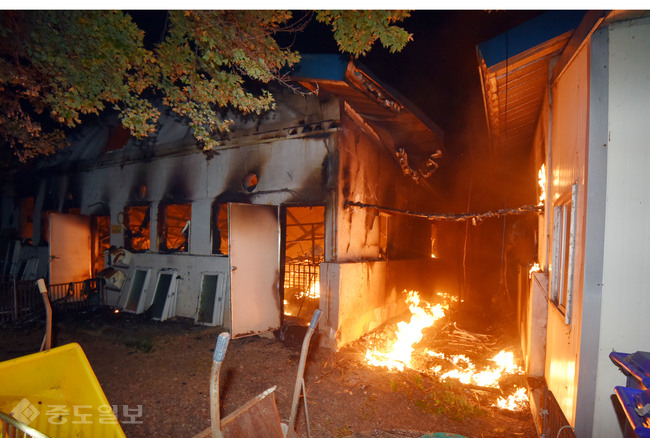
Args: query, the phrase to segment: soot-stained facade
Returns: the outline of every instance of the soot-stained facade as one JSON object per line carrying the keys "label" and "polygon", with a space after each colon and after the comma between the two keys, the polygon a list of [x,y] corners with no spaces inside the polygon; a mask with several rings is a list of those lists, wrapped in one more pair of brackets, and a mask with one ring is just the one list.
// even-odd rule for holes
{"label": "soot-stained facade", "polygon": [[442,132],[396,93],[389,90],[363,68],[333,55],[306,55],[293,77],[303,94],[286,89],[276,91],[277,109],[258,117],[233,117],[236,125],[215,150],[207,154],[198,148],[187,126],[170,114],[163,115],[155,138],[137,142],[109,116],[72,138],[71,148],[36,164],[3,187],[2,224],[5,273],[25,279],[47,276],[50,284],[75,282],[98,276],[105,278],[104,303],[124,311],[149,314],[159,320],[175,317],[193,318],[199,324],[228,326],[234,337],[276,330],[284,317],[307,321],[317,306],[324,312],[320,324],[323,342],[335,348],[352,341],[405,309],[401,290],[418,286],[418,279],[430,266],[430,226],[425,220],[388,214],[374,206],[427,211],[441,199],[434,178],[444,146]]}

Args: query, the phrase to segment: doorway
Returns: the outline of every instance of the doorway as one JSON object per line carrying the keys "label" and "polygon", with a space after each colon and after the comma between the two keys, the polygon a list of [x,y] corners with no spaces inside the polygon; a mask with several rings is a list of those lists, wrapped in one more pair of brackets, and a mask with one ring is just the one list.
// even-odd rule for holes
{"label": "doorway", "polygon": [[285,237],[283,258],[284,262],[284,277],[283,281],[284,301],[284,312],[285,318],[290,318],[301,324],[309,322],[314,311],[319,308],[320,294],[320,265],[324,260],[324,254],[325,206],[292,206],[285,208]]}

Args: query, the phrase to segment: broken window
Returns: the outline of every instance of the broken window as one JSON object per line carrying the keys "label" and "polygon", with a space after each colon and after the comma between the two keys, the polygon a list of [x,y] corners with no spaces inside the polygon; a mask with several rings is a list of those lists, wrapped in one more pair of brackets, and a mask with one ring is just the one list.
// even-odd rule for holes
{"label": "broken window", "polygon": [[124,209],[123,221],[124,227],[124,242],[125,248],[133,252],[138,252],[147,251],[150,247],[150,207],[148,206],[131,206]]}
{"label": "broken window", "polygon": [[21,199],[19,207],[19,231],[20,237],[23,241],[27,241],[31,242],[33,234],[33,229],[34,201],[34,197],[28,197]]}
{"label": "broken window", "polygon": [[212,254],[219,254],[228,255],[228,207],[226,203],[218,203],[214,202],[211,209],[212,250]]}
{"label": "broken window", "polygon": [[129,129],[121,125],[112,128],[109,134],[109,136],[103,152],[107,152],[122,149],[128,142],[131,137],[131,133]]}
{"label": "broken window", "polygon": [[191,214],[191,204],[161,204],[159,209],[158,224],[159,252],[167,253],[170,252],[188,252]]}
{"label": "broken window", "polygon": [[284,314],[308,320],[319,305],[320,289],[320,263],[324,261],[324,206],[316,206],[312,207],[286,207],[285,239]]}
{"label": "broken window", "polygon": [[553,229],[552,268],[551,298],[554,303],[564,314],[566,323],[570,323],[573,282],[573,277],[575,246],[576,211],[577,185],[573,184],[572,191],[559,197],[553,208]]}

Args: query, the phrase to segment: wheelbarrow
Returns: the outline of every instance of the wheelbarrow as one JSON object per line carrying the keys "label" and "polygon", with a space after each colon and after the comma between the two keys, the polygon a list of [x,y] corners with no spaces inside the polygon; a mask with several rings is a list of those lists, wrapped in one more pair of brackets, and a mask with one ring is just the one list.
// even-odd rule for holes
{"label": "wheelbarrow", "polygon": [[224,418],[220,420],[219,405],[219,374],[230,337],[226,331],[218,336],[214,353],[210,382],[211,426],[194,436],[193,438],[257,438],[262,436],[270,438],[299,438],[294,429],[300,393],[302,389],[308,432],[310,436],[304,377],[304,370],[309,343],[320,318],[321,310],[316,310],[313,315],[310,324],[303,341],[297,377],[295,385],[290,416],[288,424],[283,424],[280,419],[274,393],[276,386],[270,388],[247,402],[239,408]]}

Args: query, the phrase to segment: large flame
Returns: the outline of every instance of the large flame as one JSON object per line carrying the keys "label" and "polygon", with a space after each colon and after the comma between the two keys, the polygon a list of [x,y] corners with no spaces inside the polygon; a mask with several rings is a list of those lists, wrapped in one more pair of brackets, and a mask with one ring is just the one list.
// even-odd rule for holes
{"label": "large flame", "polygon": [[438,303],[435,307],[428,303],[424,303],[426,308],[419,307],[420,300],[417,292],[412,291],[408,293],[406,301],[412,314],[409,323],[401,322],[397,324],[396,340],[386,351],[381,351],[377,348],[367,351],[365,356],[367,361],[370,365],[387,367],[389,369],[396,369],[403,371],[406,366],[410,367],[413,345],[419,342],[422,338],[422,330],[427,327],[431,326],[437,320],[445,316],[443,306]]}
{"label": "large flame", "polygon": [[[444,309],[448,309],[447,305],[438,304],[434,306],[425,302],[421,304],[418,293],[412,290],[408,295],[406,300],[412,314],[409,322],[398,322],[395,342],[383,349],[374,346],[367,350],[365,356],[367,363],[374,366],[382,366],[392,370],[402,371],[407,367],[412,368],[412,354],[415,346],[422,338],[422,330],[433,325],[437,320],[445,316]],[[491,365],[480,370],[466,355],[447,355],[441,352],[426,349],[424,354],[451,363],[456,368],[441,374],[442,366],[439,365],[429,370],[437,375],[443,381],[450,379],[458,379],[461,383],[484,387],[499,388],[499,382],[505,375],[522,374],[522,369],[516,364],[513,352],[502,350],[490,359]],[[500,397],[494,405],[503,409],[515,410],[525,406],[528,400],[525,388],[515,388],[515,393],[504,398]],[[438,292],[439,296],[449,299],[454,297]]]}

